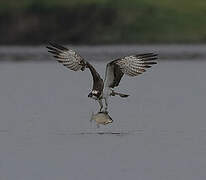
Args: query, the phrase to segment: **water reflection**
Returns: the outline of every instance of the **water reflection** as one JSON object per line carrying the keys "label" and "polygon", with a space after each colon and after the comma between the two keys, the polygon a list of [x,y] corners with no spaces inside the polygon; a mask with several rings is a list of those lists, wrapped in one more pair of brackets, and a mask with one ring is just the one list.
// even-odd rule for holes
{"label": "water reflection", "polygon": [[92,129],[94,130],[74,131],[76,132],[69,130],[65,130],[57,131],[51,134],[58,135],[63,135],[61,136],[71,135],[112,135],[123,136],[128,135],[143,134],[144,132],[144,130],[143,129],[133,130],[123,130],[103,131],[101,129],[101,131],[97,129],[96,130]]}

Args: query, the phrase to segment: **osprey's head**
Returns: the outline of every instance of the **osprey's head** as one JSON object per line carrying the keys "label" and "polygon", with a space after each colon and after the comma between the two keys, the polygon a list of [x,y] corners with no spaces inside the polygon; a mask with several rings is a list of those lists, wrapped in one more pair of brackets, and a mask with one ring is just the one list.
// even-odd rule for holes
{"label": "osprey's head", "polygon": [[101,92],[96,90],[92,90],[88,95],[88,97],[89,97],[96,100],[99,99],[99,98],[101,94]]}

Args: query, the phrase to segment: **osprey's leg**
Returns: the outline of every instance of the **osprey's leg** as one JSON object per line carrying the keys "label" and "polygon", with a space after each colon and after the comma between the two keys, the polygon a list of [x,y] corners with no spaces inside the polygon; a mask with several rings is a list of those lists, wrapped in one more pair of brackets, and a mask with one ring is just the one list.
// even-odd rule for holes
{"label": "osprey's leg", "polygon": [[105,102],[105,106],[106,104],[105,108],[105,112],[107,112],[108,106],[107,98],[104,98]]}
{"label": "osprey's leg", "polygon": [[98,102],[100,106],[100,112],[101,112],[103,108],[103,104],[102,99],[99,99]]}

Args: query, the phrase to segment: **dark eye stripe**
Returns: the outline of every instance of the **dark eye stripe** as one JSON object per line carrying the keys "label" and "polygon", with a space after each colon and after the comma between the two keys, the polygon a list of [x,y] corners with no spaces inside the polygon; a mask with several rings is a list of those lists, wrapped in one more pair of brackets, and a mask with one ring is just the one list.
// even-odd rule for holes
{"label": "dark eye stripe", "polygon": [[96,93],[92,95],[98,98],[101,94],[101,92],[96,92],[98,93]]}

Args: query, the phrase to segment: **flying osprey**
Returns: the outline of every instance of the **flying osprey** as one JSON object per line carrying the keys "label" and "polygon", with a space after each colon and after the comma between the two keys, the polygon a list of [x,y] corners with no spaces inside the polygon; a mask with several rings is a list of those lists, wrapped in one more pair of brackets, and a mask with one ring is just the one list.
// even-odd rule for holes
{"label": "flying osprey", "polygon": [[151,53],[140,54],[128,56],[114,60],[108,63],[106,67],[105,77],[104,82],[99,74],[92,65],[74,51],[62,46],[55,43],[50,43],[50,46],[47,46],[49,52],[53,54],[57,61],[61,63],[68,68],[74,71],[80,71],[78,70],[84,71],[86,67],[89,69],[93,78],[93,87],[91,92],[87,96],[98,101],[100,106],[100,113],[103,108],[103,104],[102,100],[104,99],[105,103],[105,107],[104,111],[107,112],[108,106],[108,97],[117,95],[123,98],[130,96],[128,95],[116,92],[112,89],[118,86],[123,75],[125,74],[129,76],[137,76],[141,74],[146,71],[146,69],[151,67],[153,65],[157,63],[153,60],[157,60],[157,54]]}

